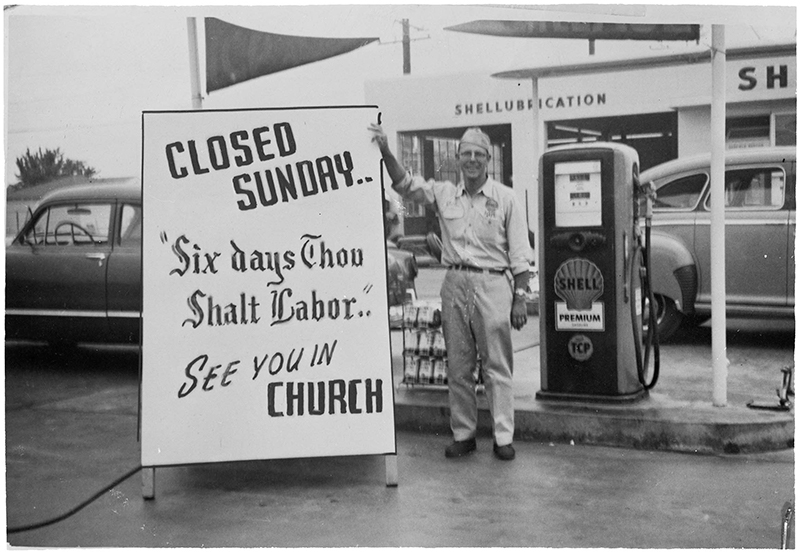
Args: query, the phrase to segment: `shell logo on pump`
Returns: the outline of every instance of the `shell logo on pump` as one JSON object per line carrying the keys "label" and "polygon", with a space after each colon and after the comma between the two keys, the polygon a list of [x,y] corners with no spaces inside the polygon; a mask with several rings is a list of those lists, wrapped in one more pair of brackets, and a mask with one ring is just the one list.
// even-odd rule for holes
{"label": "shell logo on pump", "polygon": [[602,296],[604,289],[604,280],[600,269],[592,262],[583,258],[571,258],[560,265],[554,276],[554,293],[566,303],[555,302],[556,316],[556,330],[565,330],[605,331],[604,313],[604,303],[595,301]]}
{"label": "shell logo on pump", "polygon": [[563,262],[556,272],[554,277],[555,293],[566,302],[569,309],[582,311],[590,309],[593,302],[601,296],[603,292],[604,282],[603,277],[598,267],[589,260],[581,258],[573,258]]}

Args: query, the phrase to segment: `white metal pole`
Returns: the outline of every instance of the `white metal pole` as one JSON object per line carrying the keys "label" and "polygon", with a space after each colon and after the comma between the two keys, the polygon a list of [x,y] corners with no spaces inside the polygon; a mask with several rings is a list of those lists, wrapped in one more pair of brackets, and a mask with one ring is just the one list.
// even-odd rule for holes
{"label": "white metal pole", "polygon": [[[541,183],[539,183],[539,161],[544,150],[542,146],[541,128],[542,122],[539,107],[539,97],[538,76],[532,76],[532,100],[533,104],[532,115],[533,120],[532,147],[532,151],[535,161],[532,178],[533,186],[532,192],[527,199],[534,199],[536,208],[532,210],[537,219],[537,225],[534,235],[534,248],[537,253],[541,251],[542,244],[540,243],[541,235],[539,231],[540,203],[540,189]],[[539,272],[543,271],[540,259],[537,262]],[[540,278],[544,276],[540,272]]]}
{"label": "white metal pole", "polygon": [[712,95],[710,129],[711,155],[710,180],[711,218],[710,236],[711,254],[711,296],[712,326],[713,392],[713,405],[719,407],[727,405],[727,385],[728,365],[726,341],[726,257],[724,188],[725,174],[726,75],[725,30],[724,25],[714,24],[712,28]]}
{"label": "white metal pole", "polygon": [[[539,77],[535,76],[532,79],[532,96],[533,108],[532,112],[533,118],[533,152],[536,159],[540,158],[542,154],[540,140],[540,133],[541,119],[539,109],[539,101],[538,78]],[[537,181],[538,179],[538,172],[537,174]]]}
{"label": "white metal pole", "polygon": [[192,109],[198,110],[202,109],[202,104],[203,100],[201,88],[200,75],[200,66],[196,17],[187,18],[188,39],[189,45],[191,93],[192,105]]}

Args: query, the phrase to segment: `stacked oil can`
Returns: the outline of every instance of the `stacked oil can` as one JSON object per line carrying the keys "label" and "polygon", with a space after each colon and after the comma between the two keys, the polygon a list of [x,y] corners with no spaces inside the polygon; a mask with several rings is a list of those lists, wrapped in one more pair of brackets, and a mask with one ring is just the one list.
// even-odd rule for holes
{"label": "stacked oil can", "polygon": [[[447,382],[447,353],[445,341],[441,326],[441,302],[433,300],[414,300],[405,303],[403,307],[403,338],[404,350],[403,359],[404,363],[403,384],[409,385],[432,386],[445,386]],[[476,370],[476,384],[480,384],[482,379],[481,362],[479,358]]]}

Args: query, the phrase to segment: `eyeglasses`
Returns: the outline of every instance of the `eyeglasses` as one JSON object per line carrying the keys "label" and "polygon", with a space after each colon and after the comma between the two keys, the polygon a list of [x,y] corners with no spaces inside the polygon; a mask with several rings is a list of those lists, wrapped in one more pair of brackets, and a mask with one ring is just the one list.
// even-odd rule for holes
{"label": "eyeglasses", "polygon": [[458,153],[459,159],[464,160],[475,159],[473,160],[483,161],[487,159],[488,155],[486,152],[480,151],[464,151]]}

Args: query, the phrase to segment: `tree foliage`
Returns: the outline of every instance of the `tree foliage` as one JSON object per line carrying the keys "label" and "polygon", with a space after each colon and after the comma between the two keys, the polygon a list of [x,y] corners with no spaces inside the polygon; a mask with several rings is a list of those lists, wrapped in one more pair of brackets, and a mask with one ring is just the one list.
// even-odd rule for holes
{"label": "tree foliage", "polygon": [[37,153],[31,153],[29,148],[24,155],[16,159],[16,165],[18,169],[17,177],[20,182],[20,188],[34,186],[63,176],[83,176],[92,177],[97,171],[83,162],[65,158],[58,148],[54,150],[46,149],[43,153],[40,147]]}

